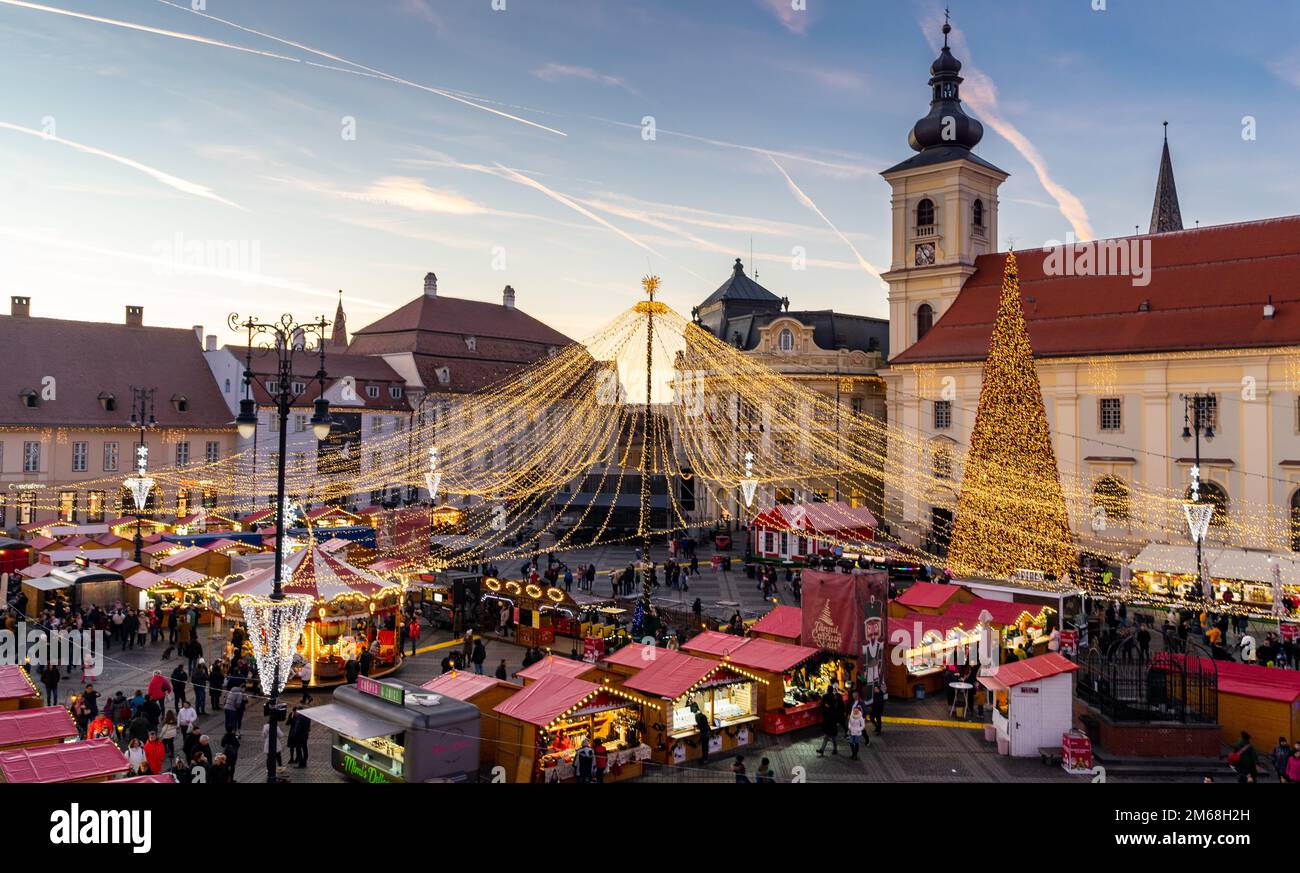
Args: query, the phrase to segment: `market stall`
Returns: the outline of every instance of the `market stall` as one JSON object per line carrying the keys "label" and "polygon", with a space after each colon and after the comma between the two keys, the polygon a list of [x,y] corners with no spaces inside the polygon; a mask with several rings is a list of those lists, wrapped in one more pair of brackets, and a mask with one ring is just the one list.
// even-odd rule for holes
{"label": "market stall", "polygon": [[548,676],[560,676],[572,678],[594,679],[600,671],[594,663],[583,660],[575,660],[568,657],[549,654],[538,661],[514,674],[527,686]]}
{"label": "market stall", "polygon": [[712,632],[701,634],[684,644],[683,651],[723,661],[750,671],[762,681],[757,684],[760,726],[765,734],[782,734],[818,723],[822,717],[820,699],[800,690],[794,681],[804,665],[816,660],[820,654],[818,649],[762,638],[739,639],[739,646],[727,642],[738,638]]}
{"label": "market stall", "polygon": [[[1218,720],[1223,742],[1234,746],[1239,741],[1241,730],[1250,733],[1257,743],[1270,741],[1278,736],[1300,737],[1300,671],[1226,661],[1201,659],[1201,670],[1208,674],[1217,674]],[[1153,669],[1160,669],[1161,665],[1169,661],[1180,662],[1191,656],[1158,653],[1153,660]]]}
{"label": "market stall", "polygon": [[641,776],[642,762],[651,756],[650,748],[643,741],[643,706],[654,706],[656,702],[610,684],[552,675],[526,687],[493,708],[499,719],[496,764],[504,767],[511,782],[539,782],[568,781],[576,778],[575,756],[585,739],[593,748],[602,744],[609,759],[604,781],[619,781]]}
{"label": "market stall", "polygon": [[847,701],[849,692],[856,688],[864,701],[870,699],[875,683],[885,678],[888,575],[884,570],[856,570],[848,571],[804,570],[801,603],[801,644],[819,649],[818,656],[801,665],[792,676],[792,693],[795,699],[810,702],[833,686]]}
{"label": "market stall", "polygon": [[[373,658],[370,676],[388,675],[400,665],[402,656],[396,640],[402,587],[323,552],[313,542],[290,555],[285,562],[283,593],[311,598],[314,607],[298,647],[298,657],[312,664],[311,686],[331,686],[343,683],[345,663],[367,650]],[[241,620],[240,602],[246,598],[267,599],[273,590],[274,569],[263,567],[228,577],[212,596],[213,609],[225,620]]]}
{"label": "market stall", "polygon": [[941,615],[952,605],[970,600],[973,596],[968,590],[958,585],[917,582],[910,586],[890,603],[891,614],[901,615],[910,612],[934,615]]}
{"label": "market stall", "polygon": [[760,561],[802,563],[810,559],[835,555],[844,543],[866,543],[874,539],[878,521],[867,507],[856,507],[842,501],[821,503],[779,504],[758,513],[750,525],[752,554]]}
{"label": "market stall", "polygon": [[83,557],[77,557],[73,562],[54,566],[39,576],[23,574],[22,589],[27,596],[27,616],[39,617],[46,608],[62,603],[68,606],[91,605],[109,606],[124,599],[123,575]]}
{"label": "market stall", "polygon": [[752,636],[772,640],[778,642],[799,643],[801,634],[802,612],[798,606],[777,605],[772,610],[752,624],[749,629]]}
{"label": "market stall", "polygon": [[44,706],[44,700],[25,669],[21,665],[0,664],[0,713],[38,708]]}
{"label": "market stall", "polygon": [[112,739],[105,738],[27,749],[0,751],[0,783],[18,784],[103,782],[130,770],[126,757]]}
{"label": "market stall", "polygon": [[[209,608],[211,595],[210,586],[215,580],[190,569],[181,568],[150,573],[152,584],[144,590],[140,599],[142,608],[152,603],[157,608],[168,610],[176,606],[196,608],[198,612],[200,624],[209,624],[212,618]],[[128,586],[141,589],[143,581],[146,571],[126,580]]]}
{"label": "market stall", "polygon": [[622,686],[653,700],[645,706],[646,740],[653,750],[654,761],[677,764],[703,757],[704,751],[697,713],[702,714],[710,727],[707,753],[717,754],[750,744],[760,719],[758,689],[765,681],[752,672],[729,663],[661,649],[636,672],[622,681]]}
{"label": "market stall", "polygon": [[979,684],[991,692],[994,702],[992,716],[999,753],[1016,757],[1037,757],[1040,748],[1061,745],[1063,735],[1073,728],[1073,673],[1079,666],[1055,652],[1044,655],[1002,665],[995,672],[979,677]]}
{"label": "market stall", "polygon": [[521,686],[472,672],[455,670],[439,676],[420,686],[425,691],[468,703],[476,707],[480,714],[480,764],[490,764],[495,760],[496,754],[498,719],[493,710],[496,706],[520,690]]}
{"label": "market stall", "polygon": [[77,740],[79,735],[77,728],[67,708],[62,706],[50,706],[14,711],[0,714],[0,751],[49,746]]}
{"label": "market stall", "polygon": [[978,663],[980,642],[985,633],[979,622],[957,617],[911,612],[890,618],[888,639],[891,655],[886,672],[888,694],[899,699],[938,695],[945,688],[945,671],[963,669],[967,664]]}
{"label": "market stall", "polygon": [[331,761],[333,768],[353,780],[370,783],[381,783],[470,781],[477,775],[480,754],[479,711],[475,706],[450,696],[439,695],[405,682],[360,677],[355,685],[335,689],[332,703],[300,710],[300,714],[332,730]]}
{"label": "market stall", "polygon": [[[1215,602],[1233,604],[1258,617],[1274,617],[1275,601],[1290,602],[1293,616],[1300,615],[1300,564],[1292,553],[1236,548],[1205,547],[1204,558],[1209,585]],[[1200,591],[1196,572],[1195,549],[1192,545],[1147,544],[1129,564],[1133,593],[1149,597],[1155,602],[1178,601],[1197,597]]]}
{"label": "market stall", "polygon": [[1019,657],[1045,653],[1051,630],[1056,624],[1056,611],[1054,607],[995,600],[976,597],[968,601],[952,606],[942,615],[942,619],[954,621],[969,632],[985,623],[994,630],[998,647],[998,662],[1005,660],[1002,653],[1009,651],[1017,652]]}
{"label": "market stall", "polygon": [[515,642],[520,645],[546,648],[554,644],[557,635],[577,638],[582,635],[581,618],[583,610],[571,594],[561,587],[547,584],[488,577],[482,583],[480,618],[484,628],[495,627],[503,604],[512,611],[515,629]]}

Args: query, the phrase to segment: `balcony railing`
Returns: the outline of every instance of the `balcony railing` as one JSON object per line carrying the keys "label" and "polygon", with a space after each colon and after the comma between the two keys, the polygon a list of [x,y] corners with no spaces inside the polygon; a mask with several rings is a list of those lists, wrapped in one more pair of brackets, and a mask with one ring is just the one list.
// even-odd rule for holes
{"label": "balcony railing", "polygon": [[919,239],[929,239],[938,237],[938,232],[937,225],[933,224],[919,225],[914,227],[914,238]]}

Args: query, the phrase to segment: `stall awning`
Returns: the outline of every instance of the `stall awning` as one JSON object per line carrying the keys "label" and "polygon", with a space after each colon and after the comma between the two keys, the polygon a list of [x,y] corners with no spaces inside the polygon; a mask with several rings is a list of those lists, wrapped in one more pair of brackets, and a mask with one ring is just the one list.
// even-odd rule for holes
{"label": "stall awning", "polygon": [[600,659],[607,663],[621,666],[642,668],[657,658],[659,654],[667,650],[661,647],[647,645],[639,643],[630,643]]}
{"label": "stall awning", "polygon": [[54,575],[48,575],[42,577],[26,580],[23,584],[35,590],[45,592],[60,589],[73,587],[74,583]]}
{"label": "stall awning", "polygon": [[987,599],[978,597],[968,602],[953,605],[943,613],[943,618],[961,623],[964,628],[971,629],[977,625],[982,614],[986,612],[990,615],[992,624],[1000,626],[1012,626],[1017,624],[1022,617],[1036,618],[1046,610],[1055,611],[1053,607]]}
{"label": "stall awning", "polygon": [[390,735],[400,732],[404,727],[387,720],[376,717],[340,703],[332,703],[321,706],[304,709],[299,713],[343,735],[361,740]]}
{"label": "stall awning", "polygon": [[143,570],[125,578],[124,580],[127,585],[140,589],[148,589],[163,583],[164,579],[151,571]]}
{"label": "stall awning", "polygon": [[750,633],[759,634],[770,634],[774,637],[786,637],[790,639],[798,639],[803,631],[803,610],[797,607],[786,607],[776,607],[749,627]]}

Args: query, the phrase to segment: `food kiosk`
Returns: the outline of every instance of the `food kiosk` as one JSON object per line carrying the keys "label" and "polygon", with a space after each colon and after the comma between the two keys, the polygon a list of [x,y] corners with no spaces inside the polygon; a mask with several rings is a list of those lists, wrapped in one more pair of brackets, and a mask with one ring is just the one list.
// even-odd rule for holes
{"label": "food kiosk", "polygon": [[[402,586],[365,571],[319,549],[313,541],[285,559],[284,594],[310,597],[314,605],[296,655],[313,663],[311,687],[331,686],[343,683],[345,662],[358,656],[364,647],[373,657],[371,676],[384,676],[399,668],[402,659],[396,629]],[[212,595],[212,607],[226,620],[241,620],[241,600],[268,598],[273,590],[274,567],[260,567],[228,577]]]}
{"label": "food kiosk", "polygon": [[914,612],[889,618],[888,644],[891,655],[886,671],[887,692],[897,699],[937,695],[944,690],[945,669],[962,668],[969,663],[978,663],[980,642],[984,637],[983,627],[976,620]]}
{"label": "food kiosk", "polygon": [[0,713],[39,708],[44,705],[44,698],[35,686],[27,672],[21,665],[0,665]]}
{"label": "food kiosk", "polygon": [[622,681],[622,687],[637,692],[653,701],[645,706],[646,738],[651,747],[654,760],[663,763],[679,764],[704,756],[696,713],[702,713],[711,727],[708,752],[713,755],[750,744],[760,719],[758,688],[765,681],[754,673],[727,662],[712,660],[669,650],[656,650],[651,660],[640,662],[644,665]]}
{"label": "food kiosk", "polygon": [[331,762],[334,769],[353,780],[370,783],[457,782],[474,780],[478,771],[480,750],[479,711],[474,705],[400,681],[359,677],[356,684],[335,689],[332,703],[300,710],[300,714],[333,730]]}
{"label": "food kiosk", "polygon": [[548,647],[554,645],[557,635],[578,638],[583,636],[582,616],[586,609],[568,592],[561,586],[551,585],[544,580],[536,583],[489,577],[483,579],[480,619],[484,629],[496,627],[502,603],[513,610],[516,643],[525,646]]}
{"label": "food kiosk", "polygon": [[1071,675],[1079,666],[1055,652],[1002,665],[995,672],[979,677],[979,683],[992,693],[994,702],[992,717],[999,753],[1016,757],[1037,757],[1040,748],[1060,745],[1064,734],[1073,727],[1073,680]]}
{"label": "food kiosk", "polygon": [[495,760],[497,739],[497,718],[493,711],[494,707],[518,691],[521,686],[472,672],[452,670],[437,677],[421,686],[425,691],[473,704],[480,711],[480,764],[490,764]]}
{"label": "food kiosk", "polygon": [[42,576],[26,577],[22,583],[22,588],[28,598],[27,613],[30,617],[39,617],[44,609],[62,601],[73,607],[94,604],[108,606],[124,599],[123,575],[94,562],[83,556],[78,556],[72,562],[55,566]]}
{"label": "food kiosk", "polygon": [[562,782],[576,779],[575,757],[583,742],[604,746],[608,759],[604,781],[620,781],[641,776],[642,762],[650,757],[650,749],[644,742],[643,708],[656,702],[619,687],[554,674],[529,685],[493,708],[499,719],[496,764],[505,768],[509,782]]}
{"label": "food kiosk", "polygon": [[[766,734],[782,734],[818,723],[821,718],[820,701],[803,699],[796,696],[795,675],[800,667],[816,659],[819,653],[817,649],[764,638],[741,639],[739,645],[728,645],[704,632],[683,645],[684,651],[724,661],[752,672],[763,681],[758,684],[758,711],[761,717],[760,727]],[[724,634],[716,634],[731,640],[738,639]]]}
{"label": "food kiosk", "polygon": [[0,752],[0,783],[19,784],[104,782],[129,770],[127,758],[111,738],[102,738],[34,748],[21,748]]}
{"label": "food kiosk", "polygon": [[48,746],[77,740],[79,736],[77,728],[67,708],[62,706],[50,706],[16,711],[0,714],[0,751]]}

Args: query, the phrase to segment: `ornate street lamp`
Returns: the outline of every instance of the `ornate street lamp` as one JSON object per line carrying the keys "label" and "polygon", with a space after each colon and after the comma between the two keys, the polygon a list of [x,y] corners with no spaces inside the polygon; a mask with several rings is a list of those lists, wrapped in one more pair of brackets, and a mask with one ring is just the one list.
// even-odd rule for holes
{"label": "ornate street lamp", "polygon": [[[277,463],[276,524],[273,590],[267,601],[246,604],[242,609],[249,630],[262,688],[270,698],[267,708],[268,727],[267,782],[277,782],[278,722],[284,719],[284,708],[277,698],[288,678],[288,668],[312,605],[309,599],[298,597],[287,598],[283,591],[283,545],[287,512],[285,491],[288,419],[293,406],[307,391],[294,392],[293,365],[295,350],[310,351],[309,342],[314,338],[320,363],[314,378],[320,386],[311,423],[315,436],[321,441],[329,436],[332,424],[328,402],[324,396],[326,379],[325,354],[327,321],[322,317],[315,322],[297,323],[287,313],[275,322],[260,322],[251,317],[241,322],[234,312],[227,319],[231,330],[245,330],[248,337],[244,377],[245,395],[235,422],[240,435],[248,439],[255,433],[257,425],[256,405],[251,392],[254,378],[268,378],[267,388],[279,422],[279,449]],[[274,373],[255,373],[253,369],[254,342],[260,339],[258,356],[273,356]]]}

